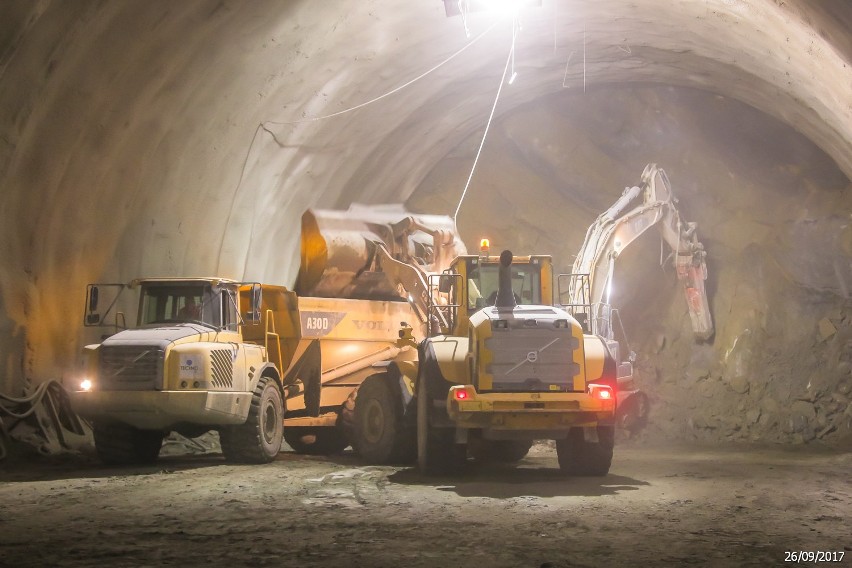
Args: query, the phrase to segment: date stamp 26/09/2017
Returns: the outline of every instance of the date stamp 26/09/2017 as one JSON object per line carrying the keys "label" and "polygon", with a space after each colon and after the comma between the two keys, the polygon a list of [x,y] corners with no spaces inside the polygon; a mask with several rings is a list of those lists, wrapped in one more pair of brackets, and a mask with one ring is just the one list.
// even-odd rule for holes
{"label": "date stamp 26/09/2017", "polygon": [[785,551],[784,563],[802,563],[807,562],[811,563],[824,562],[842,562],[845,555],[845,551]]}

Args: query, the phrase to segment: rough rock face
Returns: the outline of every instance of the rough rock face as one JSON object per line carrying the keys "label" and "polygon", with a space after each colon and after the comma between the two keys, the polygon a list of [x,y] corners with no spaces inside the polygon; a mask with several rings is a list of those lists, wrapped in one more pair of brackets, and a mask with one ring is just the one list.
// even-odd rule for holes
{"label": "rough rock face", "polygon": [[[87,281],[126,281],[141,276],[210,274],[291,284],[296,272],[299,218],[304,207],[406,201],[414,211],[452,213],[466,179],[511,43],[511,21],[491,13],[470,14],[471,47],[458,18],[446,18],[443,2],[262,0],[250,2],[38,2],[12,0],[0,4],[0,391],[17,393],[27,380],[73,379],[79,346],[98,337],[81,331],[83,297]],[[551,252],[566,271],[586,227],[652,160],[668,170],[686,218],[697,221],[709,253],[711,302],[718,330],[712,342],[698,346],[690,339],[683,305],[670,270],[658,270],[659,244],[649,236],[623,262],[622,315],[654,406],[650,435],[782,440],[836,439],[848,432],[850,287],[852,138],[850,5],[832,0],[794,3],[768,0],[669,2],[545,0],[541,8],[525,10],[515,58],[519,79],[505,89],[459,225],[469,243],[484,234],[517,250]],[[385,95],[446,60],[437,71],[374,104],[332,119],[311,121]]]}

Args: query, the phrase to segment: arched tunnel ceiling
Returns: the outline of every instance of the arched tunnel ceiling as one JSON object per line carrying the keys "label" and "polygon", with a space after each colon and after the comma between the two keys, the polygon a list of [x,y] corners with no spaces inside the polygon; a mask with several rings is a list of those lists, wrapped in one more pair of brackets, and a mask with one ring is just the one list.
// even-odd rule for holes
{"label": "arched tunnel ceiling", "polygon": [[[469,13],[470,39],[459,16],[447,17],[441,0],[344,2],[214,1],[63,2],[16,0],[0,5],[0,172],[2,213],[0,271],[0,388],[14,390],[22,379],[65,375],[81,342],[82,295],[86,282],[152,275],[210,274],[290,284],[295,276],[299,217],[306,206],[345,207],[352,202],[403,202],[423,212],[452,214],[472,163],[511,45],[512,19],[497,10]],[[503,88],[481,163],[458,223],[467,241],[499,224],[476,209],[489,201],[494,212],[525,209],[523,188],[496,189],[514,165],[537,177],[556,207],[578,225],[569,233],[537,240],[515,235],[506,245],[555,247],[559,239],[580,239],[598,204],[611,202],[623,186],[635,182],[644,163],[664,158],[663,146],[689,147],[692,139],[723,123],[747,138],[750,124],[760,131],[751,141],[768,147],[790,142],[780,154],[804,156],[787,192],[808,195],[801,216],[826,209],[842,220],[833,250],[846,251],[852,175],[852,4],[832,1],[700,0],[679,2],[611,0],[544,0],[541,5],[521,8],[515,56],[517,80]],[[699,177],[680,153],[671,176],[709,193],[732,179]],[[588,158],[602,149],[609,128],[627,153],[624,162]],[[708,214],[721,250],[731,250],[722,216]],[[729,207],[759,208],[773,196],[756,192]],[[818,177],[828,188],[813,198],[813,163],[830,173]],[[692,127],[681,136],[652,117],[670,112],[669,122]],[[546,181],[534,166],[546,162],[561,172]],[[848,256],[833,264],[841,282],[850,272]],[[388,94],[370,105],[328,119],[316,120]],[[526,156],[520,163],[502,159],[501,138],[506,152]],[[519,227],[537,225],[515,213],[511,222]],[[572,204],[586,201],[584,216],[571,213]],[[734,176],[721,164],[711,175]],[[832,293],[849,302],[842,283]],[[431,73],[393,92],[451,57]],[[724,153],[711,153],[712,161],[725,162]]]}

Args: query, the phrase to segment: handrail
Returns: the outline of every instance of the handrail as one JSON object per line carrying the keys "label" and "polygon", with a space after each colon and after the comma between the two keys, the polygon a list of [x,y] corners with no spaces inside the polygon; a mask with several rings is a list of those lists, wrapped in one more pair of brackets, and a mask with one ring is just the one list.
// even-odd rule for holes
{"label": "handrail", "polygon": [[[432,315],[437,323],[437,327],[446,329],[448,333],[452,333],[456,323],[458,315],[458,310],[462,305],[459,303],[450,303],[442,305],[435,304],[437,293],[440,293],[440,282],[442,278],[451,278],[456,281],[454,284],[457,291],[457,298],[461,299],[461,288],[459,285],[461,281],[461,274],[445,272],[438,274],[432,274],[428,275],[428,285],[429,291],[427,309],[427,331],[430,336],[433,335],[432,323],[433,321]],[[440,333],[440,329],[437,329],[434,334]]]}
{"label": "handrail", "polygon": [[[277,355],[278,359],[277,363],[279,371],[283,371],[283,355],[281,347],[281,341],[280,336],[275,329],[275,322],[273,316],[273,310],[267,308],[265,315],[266,316],[264,338],[264,345],[267,356],[267,363],[269,360],[269,340],[270,336],[274,336],[276,340]],[[270,332],[270,322],[272,330]]]}

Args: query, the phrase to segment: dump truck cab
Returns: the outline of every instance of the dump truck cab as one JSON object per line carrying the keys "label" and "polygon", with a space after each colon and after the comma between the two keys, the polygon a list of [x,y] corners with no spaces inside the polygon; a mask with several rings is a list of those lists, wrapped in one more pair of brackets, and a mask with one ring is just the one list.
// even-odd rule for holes
{"label": "dump truck cab", "polygon": [[445,471],[461,464],[469,453],[482,460],[515,461],[523,457],[534,439],[556,439],[560,466],[566,473],[605,475],[611,462],[615,406],[615,362],[601,337],[584,335],[581,324],[567,312],[552,305],[552,263],[549,255],[514,256],[507,250],[497,257],[486,254],[458,257],[445,273],[429,277],[433,291],[429,311],[436,334],[421,343],[417,383],[418,463],[425,472]]}
{"label": "dump truck cab", "polygon": [[[150,462],[157,457],[163,437],[171,430],[193,437],[213,428],[219,430],[224,456],[235,461],[261,462],[273,459],[278,452],[282,438],[283,398],[280,367],[270,360],[267,344],[275,334],[261,328],[261,307],[291,293],[280,287],[245,284],[221,278],[154,278],[135,280],[127,285],[89,285],[87,292],[85,326],[102,326],[115,301],[102,314],[99,296],[112,287],[116,300],[123,291],[138,291],[137,325],[105,337],[101,343],[84,347],[86,377],[72,399],[78,413],[92,420],[96,449],[106,463]],[[116,328],[123,328],[124,316],[117,311],[114,320]],[[245,338],[244,327],[253,331]]]}

